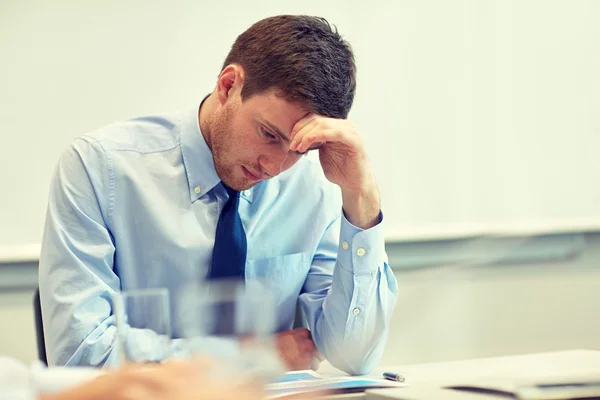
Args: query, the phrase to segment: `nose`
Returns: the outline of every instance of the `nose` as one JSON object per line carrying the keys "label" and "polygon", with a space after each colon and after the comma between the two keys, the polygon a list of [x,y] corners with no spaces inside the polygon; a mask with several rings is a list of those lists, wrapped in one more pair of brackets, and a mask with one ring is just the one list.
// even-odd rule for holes
{"label": "nose", "polygon": [[258,160],[261,170],[270,177],[273,177],[290,168],[295,162],[294,157],[287,152],[278,152],[273,154],[265,155],[261,155]]}

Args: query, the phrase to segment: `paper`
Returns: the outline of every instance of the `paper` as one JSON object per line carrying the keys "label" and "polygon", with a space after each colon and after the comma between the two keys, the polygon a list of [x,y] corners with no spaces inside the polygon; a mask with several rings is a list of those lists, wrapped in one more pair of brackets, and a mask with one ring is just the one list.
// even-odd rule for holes
{"label": "paper", "polygon": [[376,379],[364,377],[352,377],[348,376],[340,377],[324,377],[312,371],[289,372],[273,383],[267,385],[266,392],[267,399],[279,399],[304,393],[317,392],[327,392],[327,394],[352,393],[362,392],[368,389],[379,388],[387,388],[404,387],[404,384],[383,379]]}

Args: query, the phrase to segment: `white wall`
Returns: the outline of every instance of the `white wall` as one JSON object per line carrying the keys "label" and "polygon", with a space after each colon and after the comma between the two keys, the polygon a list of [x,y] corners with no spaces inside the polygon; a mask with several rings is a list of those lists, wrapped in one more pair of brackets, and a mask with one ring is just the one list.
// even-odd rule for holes
{"label": "white wall", "polygon": [[[501,265],[460,268],[429,269],[423,268],[408,272],[397,271],[396,276],[399,282],[400,294],[383,363],[388,364],[428,362],[551,350],[581,348],[600,349],[600,234],[587,235],[588,244],[580,258],[561,262],[526,265]],[[7,354],[25,361],[35,359],[36,353],[30,291],[0,293],[0,321],[4,322],[0,334],[0,354]]]}
{"label": "white wall", "polygon": [[600,99],[600,52],[596,51],[600,36],[600,2],[593,0],[564,1],[436,0],[326,0],[266,1],[250,4],[246,1],[148,1],[137,0],[92,2],[28,0],[5,0],[0,3],[0,104],[0,132],[4,144],[0,148],[0,187],[11,196],[0,196],[0,253],[12,257],[40,243],[50,175],[58,157],[73,137],[119,119],[191,106],[212,89],[221,64],[235,37],[257,19],[281,13],[306,13],[326,16],[354,46],[358,69],[358,90],[351,116],[368,143],[387,210],[386,235],[391,238],[446,237],[467,231],[534,230],[556,226],[581,229],[600,227],[600,163],[596,162],[596,149],[600,147],[600,126],[596,107]]}

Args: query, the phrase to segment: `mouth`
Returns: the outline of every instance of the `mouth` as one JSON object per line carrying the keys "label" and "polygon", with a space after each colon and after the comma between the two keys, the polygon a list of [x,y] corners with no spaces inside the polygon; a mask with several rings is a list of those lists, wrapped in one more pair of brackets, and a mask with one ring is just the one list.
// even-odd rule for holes
{"label": "mouth", "polygon": [[245,176],[249,179],[253,181],[258,181],[262,180],[262,178],[256,174],[249,171],[246,167],[242,166],[241,167],[241,168]]}

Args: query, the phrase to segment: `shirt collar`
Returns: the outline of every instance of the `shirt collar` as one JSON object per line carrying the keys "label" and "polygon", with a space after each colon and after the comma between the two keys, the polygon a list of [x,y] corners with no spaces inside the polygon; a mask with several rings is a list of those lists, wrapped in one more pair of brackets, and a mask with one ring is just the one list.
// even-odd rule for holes
{"label": "shirt collar", "polygon": [[[195,107],[184,113],[181,128],[180,137],[183,162],[187,177],[190,197],[192,203],[210,191],[221,182],[216,170],[212,153],[204,137],[201,132],[199,124],[199,113],[200,106]],[[240,197],[252,203],[253,189],[241,191]]]}
{"label": "shirt collar", "polygon": [[191,110],[184,113],[183,118],[180,136],[183,162],[187,177],[190,196],[191,201],[193,202],[214,188],[220,181],[215,168],[213,155],[200,130],[199,123],[199,112],[200,106],[196,106]]}

